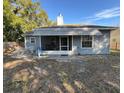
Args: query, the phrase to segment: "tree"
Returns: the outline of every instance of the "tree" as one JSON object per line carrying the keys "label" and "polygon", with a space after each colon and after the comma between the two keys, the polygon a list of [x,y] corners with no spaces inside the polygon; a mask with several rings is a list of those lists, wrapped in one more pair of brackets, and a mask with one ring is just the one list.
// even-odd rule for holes
{"label": "tree", "polygon": [[17,34],[21,32],[22,31],[18,29],[21,29],[19,28],[21,24],[23,21],[21,20],[22,19],[13,14],[12,9],[13,11],[13,8],[8,0],[4,0],[3,7],[4,11],[3,12],[3,20],[4,18],[3,23],[4,26],[3,29],[4,38],[3,39],[7,41],[11,41],[15,40],[15,39],[17,35]]}
{"label": "tree", "polygon": [[4,37],[4,41],[18,41],[23,40],[23,33],[30,31],[35,28],[43,26],[48,26],[55,25],[55,22],[53,22],[50,20],[49,19],[46,12],[42,9],[40,7],[40,3],[38,2],[33,2],[30,0],[4,0],[3,5],[3,24],[4,26],[3,31]]}

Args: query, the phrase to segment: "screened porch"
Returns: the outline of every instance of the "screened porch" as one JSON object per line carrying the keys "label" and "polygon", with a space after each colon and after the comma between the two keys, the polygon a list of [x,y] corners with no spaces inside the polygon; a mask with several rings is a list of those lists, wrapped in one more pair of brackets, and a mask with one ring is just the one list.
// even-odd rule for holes
{"label": "screened porch", "polygon": [[41,36],[41,49],[44,51],[71,51],[72,49],[72,36]]}

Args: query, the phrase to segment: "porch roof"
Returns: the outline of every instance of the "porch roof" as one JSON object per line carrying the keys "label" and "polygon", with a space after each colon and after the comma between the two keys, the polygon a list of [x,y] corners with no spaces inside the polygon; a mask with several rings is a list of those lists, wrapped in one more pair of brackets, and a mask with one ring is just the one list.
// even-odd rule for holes
{"label": "porch roof", "polygon": [[109,27],[101,26],[90,26],[92,25],[86,26],[87,25],[83,26],[57,26],[47,27],[43,27],[35,29],[31,32],[29,32],[25,33],[26,36],[30,35],[37,36],[56,36],[59,35],[57,36],[64,35],[102,35],[102,31],[110,31],[117,28],[113,27]]}

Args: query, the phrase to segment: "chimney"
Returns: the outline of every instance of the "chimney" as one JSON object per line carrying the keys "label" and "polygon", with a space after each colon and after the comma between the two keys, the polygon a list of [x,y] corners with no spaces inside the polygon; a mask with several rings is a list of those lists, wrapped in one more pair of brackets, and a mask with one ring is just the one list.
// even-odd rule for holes
{"label": "chimney", "polygon": [[57,25],[59,25],[59,26],[64,24],[63,21],[63,17],[60,12],[58,17],[57,15]]}

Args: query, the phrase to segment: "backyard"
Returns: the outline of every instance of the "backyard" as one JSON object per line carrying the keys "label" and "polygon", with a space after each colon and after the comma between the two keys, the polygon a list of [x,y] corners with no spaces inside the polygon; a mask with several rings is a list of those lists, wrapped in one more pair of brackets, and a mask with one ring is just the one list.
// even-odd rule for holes
{"label": "backyard", "polygon": [[3,37],[3,55],[3,92],[6,93],[120,93],[120,1],[118,0],[80,0],[17,0],[3,0],[3,9],[3,20],[1,21],[3,24]]}
{"label": "backyard", "polygon": [[20,58],[15,58],[9,55],[4,55],[4,62],[3,66],[4,72],[3,76],[4,84],[4,93],[119,93],[120,91],[120,55],[116,53],[113,53],[109,55],[93,55],[73,56],[61,56],[56,57],[56,56],[40,58],[34,57],[32,56]]}

